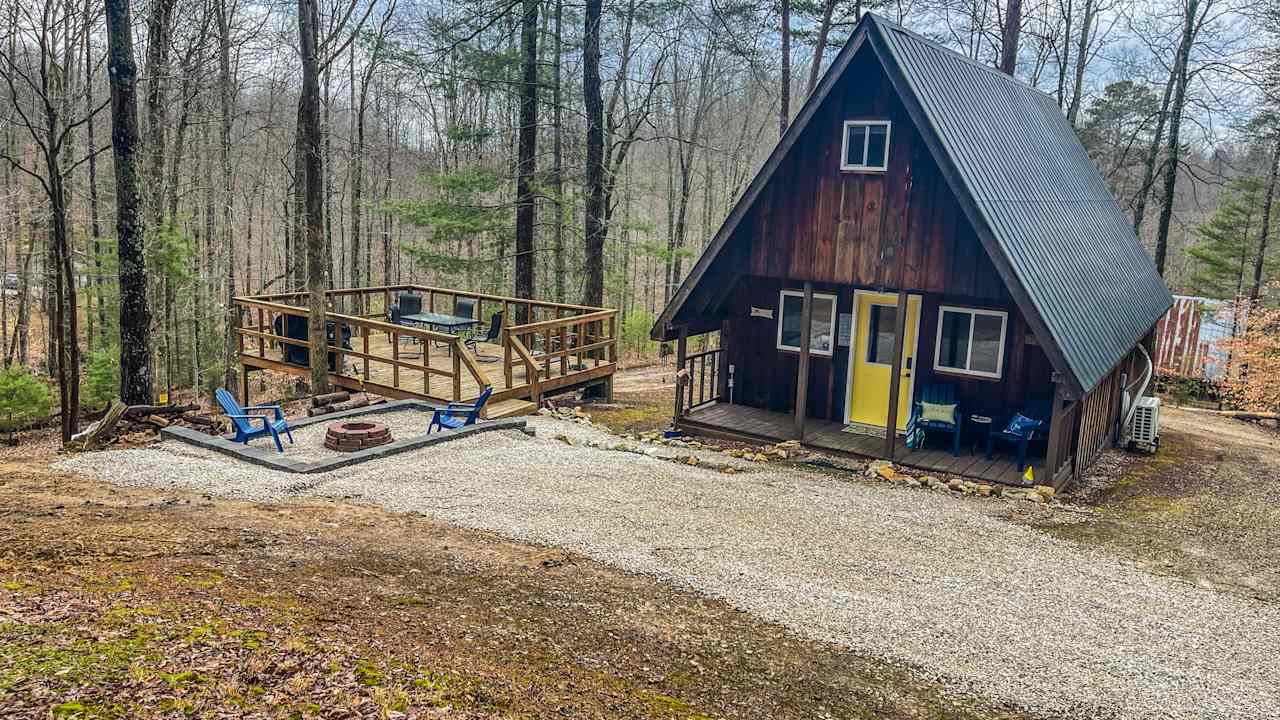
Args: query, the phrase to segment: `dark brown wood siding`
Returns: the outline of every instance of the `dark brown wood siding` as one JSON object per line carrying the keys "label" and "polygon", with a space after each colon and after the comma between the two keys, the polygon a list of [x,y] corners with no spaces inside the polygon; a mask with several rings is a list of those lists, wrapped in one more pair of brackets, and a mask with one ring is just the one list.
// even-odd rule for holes
{"label": "dark brown wood siding", "polygon": [[[748,274],[831,284],[877,287],[973,297],[1008,304],[1009,294],[905,111],[871,54],[864,54],[844,77],[828,102],[814,118],[736,232],[749,235]],[[853,119],[887,119],[892,122],[888,170],[880,174],[840,171],[843,121]]]}
{"label": "dark brown wood siding", "polygon": [[[1050,363],[1028,331],[1024,319],[1013,304],[943,293],[923,293],[915,371],[917,390],[923,383],[942,382],[953,384],[965,414],[984,414],[1001,420],[1048,397],[1052,392]],[[799,353],[776,349],[780,290],[801,290],[802,283],[766,276],[742,277],[726,300],[721,330],[722,370],[734,365],[734,402],[779,412],[794,412]],[[939,307],[943,305],[1003,310],[1009,313],[1002,378],[989,379],[933,370]],[[810,354],[807,413],[810,417],[842,421],[848,380],[849,348],[837,346],[832,357]],[[836,295],[838,314],[852,313],[856,286],[816,283],[813,292]],[[751,307],[773,310],[774,318],[751,317]]]}

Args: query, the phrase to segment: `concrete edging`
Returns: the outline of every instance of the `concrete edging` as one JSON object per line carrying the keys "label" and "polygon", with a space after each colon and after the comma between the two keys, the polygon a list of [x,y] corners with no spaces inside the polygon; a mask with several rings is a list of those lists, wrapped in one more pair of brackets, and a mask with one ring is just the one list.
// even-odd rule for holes
{"label": "concrete edging", "polygon": [[[285,472],[309,474],[326,472],[471,435],[490,431],[514,429],[529,432],[525,418],[507,418],[479,422],[473,425],[416,436],[379,446],[320,460],[308,461],[290,460],[286,454],[276,453],[273,444],[265,447],[235,443],[224,437],[211,435],[189,428],[178,426],[162,428],[161,438],[177,440],[257,465]],[[432,412],[439,406],[424,401],[416,400],[399,400],[382,404],[301,419],[290,423],[290,428],[296,430],[320,423],[327,423],[347,418],[410,409]]]}

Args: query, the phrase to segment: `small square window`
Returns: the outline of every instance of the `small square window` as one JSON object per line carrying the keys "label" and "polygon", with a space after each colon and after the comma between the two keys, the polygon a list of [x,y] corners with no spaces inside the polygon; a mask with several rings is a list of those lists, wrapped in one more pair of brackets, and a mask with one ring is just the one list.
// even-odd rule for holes
{"label": "small square window", "polygon": [[844,123],[844,134],[842,148],[842,160],[841,169],[848,171],[884,171],[887,167],[891,123],[887,121],[857,121],[851,120]]}

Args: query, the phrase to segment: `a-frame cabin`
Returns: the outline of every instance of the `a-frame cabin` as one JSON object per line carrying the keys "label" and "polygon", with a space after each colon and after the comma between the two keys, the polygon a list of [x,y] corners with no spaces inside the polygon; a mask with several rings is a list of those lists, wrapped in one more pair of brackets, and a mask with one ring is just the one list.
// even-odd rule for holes
{"label": "a-frame cabin", "polygon": [[[1026,476],[1008,456],[985,457],[985,435],[1002,430],[1016,412],[1043,422],[1025,446],[1037,482],[1061,485],[1084,469],[1117,434],[1122,391],[1148,369],[1139,349],[1172,299],[1114,199],[1055,102],[1042,92],[869,13],[863,19],[655,324],[653,338],[677,343],[677,360],[685,370],[676,395],[676,424],[687,431],[769,440],[796,438],[820,447],[888,458],[926,469],[1020,484]],[[718,331],[719,348],[690,354],[688,337]],[[957,432],[935,418],[951,404]],[[994,443],[1008,454],[1019,443]]]}

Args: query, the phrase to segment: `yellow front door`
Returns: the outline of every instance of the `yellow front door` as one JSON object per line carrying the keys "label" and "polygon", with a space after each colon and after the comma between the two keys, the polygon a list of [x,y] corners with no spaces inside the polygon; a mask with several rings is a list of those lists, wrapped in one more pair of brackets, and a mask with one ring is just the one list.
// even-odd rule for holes
{"label": "yellow front door", "polygon": [[[850,385],[847,422],[884,428],[888,417],[893,350],[897,325],[897,294],[862,292],[855,292],[854,338],[851,349],[850,368]],[[910,411],[921,300],[916,294],[908,296],[896,424],[899,431],[905,430]]]}

